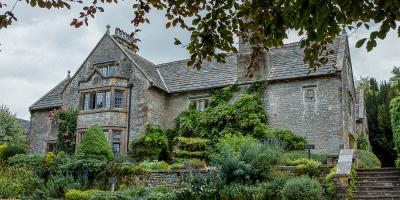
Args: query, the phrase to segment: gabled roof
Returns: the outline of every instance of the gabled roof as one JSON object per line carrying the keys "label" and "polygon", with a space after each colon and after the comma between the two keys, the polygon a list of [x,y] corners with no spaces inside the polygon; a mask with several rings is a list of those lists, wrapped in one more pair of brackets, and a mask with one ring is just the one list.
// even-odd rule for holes
{"label": "gabled roof", "polygon": [[232,54],[226,57],[226,63],[218,63],[214,60],[210,62],[204,60],[200,70],[194,69],[192,67],[188,67],[187,64],[188,60],[182,60],[158,65],[159,71],[167,87],[171,93],[176,92],[188,91],[193,90],[198,90],[217,87],[221,87],[236,83],[237,77],[237,60],[236,55]]}
{"label": "gabled roof", "polygon": [[[275,48],[270,49],[269,53],[271,54],[272,64],[267,77],[267,80],[271,80],[294,79],[307,77],[314,76],[326,75],[332,73],[336,71],[341,70],[340,65],[336,65],[336,59],[339,52],[339,38],[331,45],[328,46],[334,49],[334,54],[328,56],[329,60],[327,64],[320,67],[315,71],[309,68],[309,64],[304,62],[304,50],[300,47],[300,43],[294,43],[285,45],[281,47]],[[334,68],[338,66],[340,68]]]}
{"label": "gabled roof", "polygon": [[67,77],[56,86],[43,96],[37,101],[32,105],[28,108],[32,111],[32,110],[36,110],[49,109],[55,108],[58,108],[62,106],[62,92],[64,88],[69,82],[72,79],[69,77]]}

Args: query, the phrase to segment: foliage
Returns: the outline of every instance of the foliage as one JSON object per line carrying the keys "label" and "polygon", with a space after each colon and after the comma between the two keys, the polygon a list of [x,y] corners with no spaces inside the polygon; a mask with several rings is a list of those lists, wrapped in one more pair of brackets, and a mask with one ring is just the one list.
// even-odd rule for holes
{"label": "foliage", "polygon": [[14,166],[0,165],[0,198],[21,198],[22,196],[23,195],[31,192],[30,190],[34,175],[34,171],[31,170],[25,167],[19,166]]}
{"label": "foliage", "polygon": [[83,136],[83,138],[81,143],[79,147],[78,146],[77,154],[80,158],[89,159],[106,160],[110,160],[113,158],[113,154],[111,148],[106,139],[103,133],[103,131],[100,127],[96,125],[91,125],[86,131]]}
{"label": "foliage", "polygon": [[363,150],[370,151],[371,149],[367,136],[363,133],[358,133],[357,140],[357,149]]}
{"label": "foliage", "polygon": [[211,155],[211,160],[214,165],[220,167],[220,176],[228,182],[226,183],[237,182],[252,183],[257,181],[264,180],[269,177],[271,166],[277,164],[283,151],[283,148],[278,148],[274,145],[269,145],[258,141],[250,136],[234,135],[225,135],[216,146],[216,152]]}
{"label": "foliage", "polygon": [[223,200],[263,200],[265,196],[266,191],[262,186],[264,185],[249,185],[237,184],[233,184],[229,186],[224,188],[220,191],[220,199]]}
{"label": "foliage", "polygon": [[305,138],[297,135],[291,131],[286,129],[282,129],[280,130],[271,130],[269,131],[269,135],[276,137],[281,140],[285,142],[287,146],[286,147],[288,151],[297,150],[303,150],[304,148],[304,146],[307,142]]}
{"label": "foliage", "polygon": [[320,169],[321,163],[318,162],[313,160],[304,159],[300,159],[292,162],[292,164],[296,166],[294,173],[298,176],[304,175],[308,175],[309,177],[318,178],[319,178],[320,172],[321,172]]}
{"label": "foliage", "polygon": [[133,200],[129,195],[128,193],[121,191],[114,192],[108,191],[96,191],[91,194],[89,200]]}
{"label": "foliage", "polygon": [[257,138],[262,138],[267,134],[268,130],[266,123],[267,117],[261,98],[256,94],[250,93],[246,93],[233,100],[232,99],[234,92],[238,91],[238,86],[229,86],[225,88],[217,90],[215,90],[211,93],[211,97],[208,106],[205,111],[201,112],[192,107],[180,113],[176,120],[176,129],[179,136],[186,137],[199,137],[208,139],[211,141],[211,145],[217,143],[219,138],[226,134],[237,134],[250,135]]}
{"label": "foliage", "polygon": [[92,189],[84,191],[73,189],[69,190],[65,193],[65,199],[68,200],[89,200],[91,194],[97,191],[97,190]]}
{"label": "foliage", "polygon": [[45,166],[49,167],[53,164],[56,157],[56,155],[52,152],[48,152],[45,157],[44,159],[45,165]]}
{"label": "foliage", "polygon": [[375,154],[369,151],[361,150],[360,149],[356,151],[356,157],[358,165],[357,167],[360,168],[379,168],[381,167],[381,163],[380,161]]}
{"label": "foliage", "polygon": [[400,155],[400,94],[393,99],[391,100],[390,107],[391,124],[393,132],[393,138],[395,146],[395,148],[397,152],[397,156],[399,159]]}
{"label": "foliage", "polygon": [[283,199],[288,200],[298,200],[296,199],[308,200],[323,199],[323,192],[319,182],[306,176],[301,176],[299,177],[295,177],[291,179],[289,179],[282,190],[282,195]]}
{"label": "foliage", "polygon": [[372,150],[382,162],[382,166],[393,166],[396,153],[394,150],[394,144],[393,139],[392,128],[390,124],[389,106],[390,102],[395,96],[397,89],[387,81],[383,81],[379,85],[375,78],[361,78],[358,88],[364,89],[365,93],[365,105],[367,113],[369,136],[370,143],[372,147]]}
{"label": "foliage", "polygon": [[209,149],[210,140],[202,138],[198,138],[190,137],[192,138],[184,137],[177,137],[173,140],[176,144],[175,156],[179,158],[206,158],[208,152],[206,151],[208,147]]}
{"label": "foliage", "polygon": [[185,169],[185,167],[184,163],[174,163],[170,165],[170,169],[173,170],[180,170]]}
{"label": "foliage", "polygon": [[58,124],[58,129],[56,147],[56,152],[63,151],[71,155],[75,153],[75,149],[76,133],[77,124],[78,110],[74,108],[68,108],[66,109],[62,109],[51,112],[50,113],[52,124]]}
{"label": "foliage", "polygon": [[12,114],[8,107],[4,106],[0,106],[0,144],[7,144],[11,146],[15,146],[24,149],[26,149],[26,137],[24,129],[23,129],[15,115]]}
{"label": "foliage", "polygon": [[5,151],[6,150],[8,145],[6,144],[0,144],[0,161],[3,160],[3,156]]}
{"label": "foliage", "polygon": [[167,151],[168,147],[168,138],[164,129],[159,125],[152,125],[150,124],[146,126],[144,134],[137,137],[130,143],[132,151],[130,154],[135,159],[140,161],[146,159],[154,160],[159,159],[162,151]]}
{"label": "foliage", "polygon": [[7,146],[4,151],[2,155],[2,157],[5,161],[6,160],[10,157],[20,154],[24,154],[25,153],[25,149],[22,148],[18,146],[12,145],[7,145]]}
{"label": "foliage", "polygon": [[[295,160],[303,158],[304,159],[308,159],[308,152],[303,150],[296,150],[294,151],[289,151],[284,153],[283,156],[284,164],[291,165],[291,162]],[[328,154],[315,154],[311,153],[311,159],[322,163],[326,163]]]}
{"label": "foliage", "polygon": [[334,197],[335,189],[335,182],[334,177],[336,173],[337,169],[337,168],[335,165],[325,177],[323,182],[326,188],[326,193],[333,198]]}
{"label": "foliage", "polygon": [[154,162],[148,161],[144,161],[140,163],[139,164],[139,168],[146,170],[165,170],[169,169],[169,164],[163,161],[152,161]]}
{"label": "foliage", "polygon": [[14,165],[20,165],[26,167],[26,168],[37,169],[42,165],[43,158],[40,154],[36,153],[34,154],[19,154],[9,158],[8,161],[9,164]]}
{"label": "foliage", "polygon": [[204,160],[196,159],[190,159],[189,162],[189,164],[192,168],[197,169],[203,169],[207,167],[206,162]]}

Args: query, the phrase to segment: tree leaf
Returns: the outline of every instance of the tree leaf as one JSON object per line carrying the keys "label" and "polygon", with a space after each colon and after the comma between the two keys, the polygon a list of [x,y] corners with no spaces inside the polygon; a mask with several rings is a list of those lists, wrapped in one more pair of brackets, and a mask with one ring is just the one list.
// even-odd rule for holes
{"label": "tree leaf", "polygon": [[364,38],[362,39],[358,41],[357,40],[356,47],[356,48],[360,48],[362,45],[363,47],[363,45],[367,39],[368,38]]}

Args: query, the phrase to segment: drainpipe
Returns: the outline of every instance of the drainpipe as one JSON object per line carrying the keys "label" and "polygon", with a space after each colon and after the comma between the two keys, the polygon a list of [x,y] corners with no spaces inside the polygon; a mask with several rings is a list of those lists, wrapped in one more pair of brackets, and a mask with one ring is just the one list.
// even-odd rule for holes
{"label": "drainpipe", "polygon": [[130,132],[131,116],[131,107],[132,93],[133,83],[129,83],[128,85],[129,91],[129,95],[128,112],[128,125],[127,136],[126,149],[126,153],[130,152],[129,151],[129,144]]}

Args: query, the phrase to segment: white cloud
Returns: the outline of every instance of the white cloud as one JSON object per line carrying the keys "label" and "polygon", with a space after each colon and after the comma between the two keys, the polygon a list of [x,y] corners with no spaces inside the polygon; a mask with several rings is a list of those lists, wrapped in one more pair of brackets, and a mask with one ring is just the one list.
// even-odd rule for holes
{"label": "white cloud", "polygon": [[[0,104],[8,105],[12,111],[17,112],[17,116],[25,119],[29,119],[28,107],[58,83],[65,78],[68,70],[76,71],[105,31],[106,24],[110,24],[112,28],[119,27],[130,32],[133,26],[129,23],[133,15],[129,0],[116,5],[105,5],[106,13],[99,13],[94,20],[90,20],[89,26],[76,29],[69,26],[72,18],[77,17],[80,10],[80,5],[73,5],[73,10],[49,10],[33,9],[21,2],[17,5],[15,12],[19,20],[9,28],[0,31],[1,50],[0,55]],[[159,12],[153,12],[150,16],[151,24],[144,25],[139,36],[141,40],[139,54],[155,63],[161,63],[185,58],[189,55],[183,48],[173,45],[173,38],[176,37],[187,42],[190,34],[178,29],[165,30],[164,14]],[[382,80],[388,79],[391,70],[394,65],[400,65],[400,41],[394,33],[388,35],[386,40],[378,43],[378,47],[368,54],[364,49],[355,49],[354,44],[363,35],[362,31],[354,34],[349,38],[351,49],[352,59],[355,76],[372,76]],[[293,36],[287,41],[292,42],[300,38]]]}

